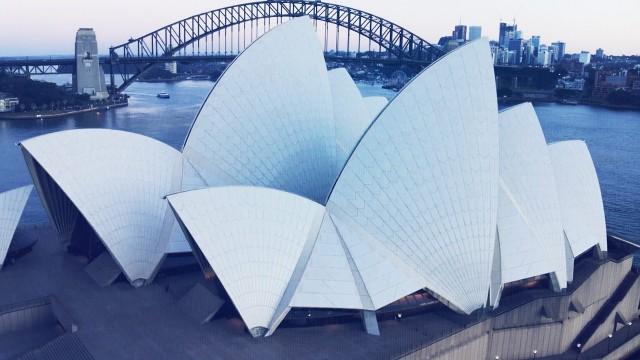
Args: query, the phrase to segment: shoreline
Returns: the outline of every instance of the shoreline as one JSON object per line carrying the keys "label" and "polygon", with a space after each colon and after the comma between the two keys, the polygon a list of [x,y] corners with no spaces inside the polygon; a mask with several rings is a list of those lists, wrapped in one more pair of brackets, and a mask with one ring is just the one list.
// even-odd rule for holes
{"label": "shoreline", "polygon": [[635,106],[631,105],[618,105],[596,102],[581,100],[577,100],[577,104],[571,104],[563,103],[563,99],[545,99],[541,98],[537,99],[519,98],[498,98],[498,103],[504,105],[517,104],[525,102],[538,103],[552,103],[561,105],[572,106],[576,106],[580,105],[585,106],[589,106],[601,108],[606,108],[612,110],[640,111],[640,107]]}
{"label": "shoreline", "polygon": [[0,120],[27,120],[48,119],[64,117],[78,114],[95,112],[102,111],[107,111],[116,108],[124,107],[128,106],[128,102],[126,103],[120,103],[105,105],[95,106],[95,107],[57,112],[44,112],[38,113],[34,112],[26,113],[12,113],[4,114],[0,113]]}

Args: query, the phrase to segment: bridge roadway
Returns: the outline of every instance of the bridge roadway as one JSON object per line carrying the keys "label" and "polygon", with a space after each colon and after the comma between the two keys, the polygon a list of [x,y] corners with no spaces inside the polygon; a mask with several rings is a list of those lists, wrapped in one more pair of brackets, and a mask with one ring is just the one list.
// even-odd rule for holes
{"label": "bridge roadway", "polygon": [[[47,58],[0,58],[0,71],[4,71],[10,74],[19,75],[39,75],[62,74],[72,74],[75,66],[75,59],[71,57]],[[202,62],[229,62],[234,60],[237,55],[184,55],[178,56],[146,57],[119,59],[112,59],[108,56],[101,56],[99,59],[100,64],[105,68],[105,73],[111,72],[104,67],[110,66],[131,65],[144,65],[158,63],[181,62],[185,63]],[[328,62],[355,63],[374,63],[396,65],[426,66],[429,63],[425,61],[391,58],[367,57],[349,57],[337,56],[334,54],[326,54],[324,59]]]}

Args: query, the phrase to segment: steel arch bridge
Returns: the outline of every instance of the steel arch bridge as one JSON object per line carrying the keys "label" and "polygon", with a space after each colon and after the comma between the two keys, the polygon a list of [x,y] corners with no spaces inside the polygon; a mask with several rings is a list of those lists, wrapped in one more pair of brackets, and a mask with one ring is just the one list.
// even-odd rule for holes
{"label": "steel arch bridge", "polygon": [[[120,71],[124,81],[116,90],[121,91],[154,63],[174,61],[181,58],[201,56],[210,59],[229,59],[246,47],[263,33],[289,18],[303,16],[308,16],[313,19],[318,33],[324,35],[324,43],[325,55],[328,60],[350,60],[388,62],[426,66],[442,54],[440,49],[399,25],[367,12],[340,5],[318,1],[283,0],[279,1],[263,1],[241,4],[218,9],[203,13],[178,21],[140,37],[110,48],[109,58],[105,62],[110,73],[112,90],[114,88],[114,67],[134,66],[133,70]],[[362,50],[369,48],[366,56],[362,56]]]}

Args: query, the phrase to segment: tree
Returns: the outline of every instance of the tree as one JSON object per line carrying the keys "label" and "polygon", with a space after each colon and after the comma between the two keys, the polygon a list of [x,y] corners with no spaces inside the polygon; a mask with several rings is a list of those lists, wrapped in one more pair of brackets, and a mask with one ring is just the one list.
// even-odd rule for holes
{"label": "tree", "polygon": [[636,106],[640,106],[640,96],[634,95],[627,91],[623,89],[617,89],[609,94],[607,98],[608,102],[615,105]]}

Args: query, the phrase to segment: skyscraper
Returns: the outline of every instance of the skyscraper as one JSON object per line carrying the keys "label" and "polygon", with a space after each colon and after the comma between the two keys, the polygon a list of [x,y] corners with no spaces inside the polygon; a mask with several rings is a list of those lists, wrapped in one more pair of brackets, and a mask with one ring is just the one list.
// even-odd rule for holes
{"label": "skyscraper", "polygon": [[509,58],[509,63],[514,65],[518,65],[522,63],[522,59],[523,41],[522,39],[511,39],[509,42],[508,48],[509,52],[513,54],[513,58]]}
{"label": "skyscraper", "polygon": [[538,52],[537,61],[536,61],[538,66],[539,65],[545,67],[550,65],[551,59],[551,54],[549,50],[546,45],[540,45]]}
{"label": "skyscraper", "polygon": [[566,44],[566,43],[558,41],[551,44],[556,47],[557,47],[557,60],[559,61],[563,59],[565,54]]}
{"label": "skyscraper", "polygon": [[454,30],[452,34],[454,40],[462,41],[463,42],[467,40],[467,26],[465,25],[456,25]]}
{"label": "skyscraper", "polygon": [[482,27],[480,26],[470,26],[469,29],[469,41],[471,41],[479,39],[482,37]]}
{"label": "skyscraper", "polygon": [[516,38],[517,26],[516,24],[510,25],[505,24],[507,23],[502,22],[500,23],[499,38],[499,42],[501,47],[504,48],[508,48],[509,46],[509,42],[510,40]]}
{"label": "skyscraper", "polygon": [[553,45],[549,45],[548,48],[551,54],[551,59],[553,63],[554,63],[558,62],[560,58],[559,55],[559,47],[555,44],[551,44]]}
{"label": "skyscraper", "polygon": [[604,50],[602,48],[598,48],[596,51],[595,57],[598,59],[603,59],[604,57]]}
{"label": "skyscraper", "polygon": [[540,36],[534,35],[533,37],[532,35],[530,42],[535,51],[537,51],[540,46]]}

